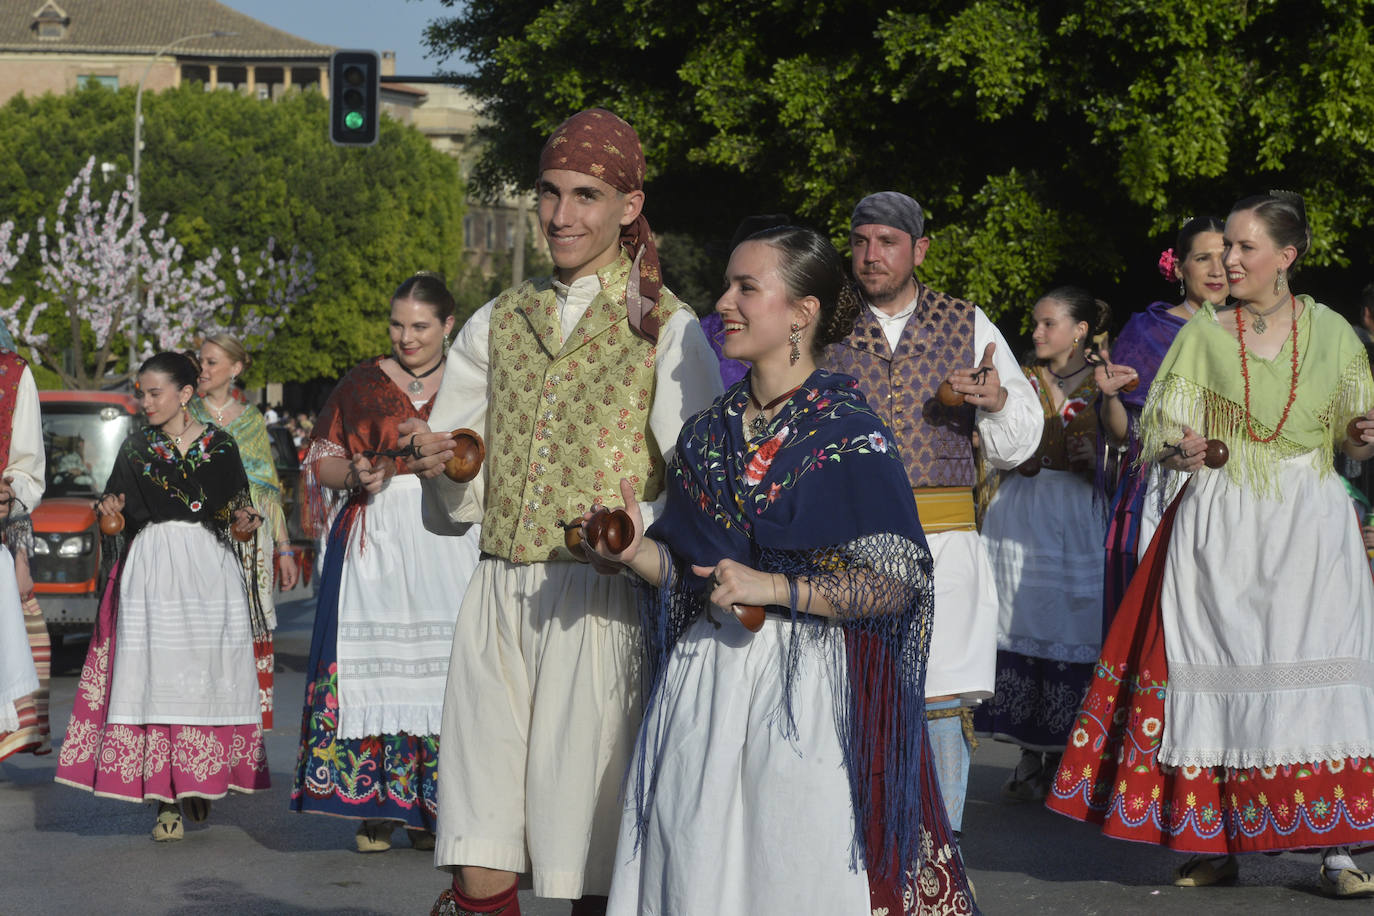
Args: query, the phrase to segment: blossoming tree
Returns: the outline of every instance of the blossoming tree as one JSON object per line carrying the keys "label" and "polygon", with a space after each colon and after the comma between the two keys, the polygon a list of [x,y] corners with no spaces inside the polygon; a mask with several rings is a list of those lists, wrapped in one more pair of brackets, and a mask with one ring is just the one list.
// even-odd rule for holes
{"label": "blossoming tree", "polygon": [[[296,249],[283,253],[270,238],[255,259],[245,259],[236,246],[226,258],[217,248],[201,259],[188,261],[182,245],[167,231],[165,212],[150,230],[144,216],[133,212],[131,179],[102,203],[92,195],[91,181],[96,159],[92,156],[65,190],[52,221],[39,217],[35,232],[39,263],[31,294],[18,296],[0,310],[0,317],[33,359],[57,372],[66,387],[91,387],[107,379],[123,361],[122,373],[132,374],[138,360],[157,350],[192,348],[201,335],[222,329],[244,340],[261,340],[281,326],[293,305],[315,288],[313,257]],[[10,252],[13,223],[0,225],[0,285],[7,282],[30,237],[21,235]],[[57,336],[51,311],[62,313],[68,333]]]}

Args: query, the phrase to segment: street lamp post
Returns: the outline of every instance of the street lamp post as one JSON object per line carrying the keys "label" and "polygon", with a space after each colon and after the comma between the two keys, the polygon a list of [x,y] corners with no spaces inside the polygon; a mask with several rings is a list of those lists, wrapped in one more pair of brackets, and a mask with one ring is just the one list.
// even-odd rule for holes
{"label": "street lamp post", "polygon": [[155,62],[163,53],[180,44],[194,40],[213,37],[227,37],[237,34],[231,31],[215,30],[214,31],[183,36],[168,43],[156,51],[146,67],[138,84],[136,95],[134,141],[132,173],[133,185],[133,209],[135,224],[140,216],[141,184],[141,127],[142,123],[141,104],[145,83]]}
{"label": "street lamp post", "polygon": [[[137,226],[141,213],[141,156],[142,98],[144,86],[153,66],[161,55],[177,45],[202,38],[225,37],[236,35],[233,31],[213,30],[213,31],[183,36],[166,44],[154,52],[139,81],[136,94],[134,140],[132,167],[132,197],[133,225]],[[138,301],[140,295],[138,280],[136,276],[134,282],[133,322],[129,334],[129,371],[132,376],[137,342],[139,318]]]}

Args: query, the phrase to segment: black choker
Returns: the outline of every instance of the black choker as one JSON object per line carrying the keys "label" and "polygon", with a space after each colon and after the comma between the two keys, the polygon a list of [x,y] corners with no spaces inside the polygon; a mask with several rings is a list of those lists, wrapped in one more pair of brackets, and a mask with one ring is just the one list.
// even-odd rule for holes
{"label": "black choker", "polygon": [[423,389],[422,379],[432,374],[440,368],[444,363],[444,359],[441,355],[440,359],[434,366],[422,373],[416,373],[398,359],[394,360],[400,368],[412,376],[413,380],[407,386],[407,391],[412,394],[417,395],[421,393]]}

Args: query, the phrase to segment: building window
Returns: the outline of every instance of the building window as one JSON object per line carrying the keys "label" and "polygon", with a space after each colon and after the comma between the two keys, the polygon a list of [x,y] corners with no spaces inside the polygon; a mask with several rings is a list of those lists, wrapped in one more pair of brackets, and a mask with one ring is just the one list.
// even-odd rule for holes
{"label": "building window", "polygon": [[485,250],[490,251],[495,249],[495,220],[493,216],[488,215],[486,222],[486,227]]}
{"label": "building window", "polygon": [[33,27],[40,40],[59,40],[65,37],[66,28],[70,22],[70,17],[55,3],[49,0],[33,16]]}
{"label": "building window", "polygon": [[475,249],[475,220],[473,216],[469,215],[465,215],[463,221],[463,231],[464,247],[470,250]]}
{"label": "building window", "polygon": [[508,217],[505,224],[505,248],[509,251],[513,251],[515,246],[515,219]]}
{"label": "building window", "polygon": [[94,83],[100,87],[116,91],[119,87],[117,75],[82,74],[77,77],[78,86],[83,88],[90,83]]}

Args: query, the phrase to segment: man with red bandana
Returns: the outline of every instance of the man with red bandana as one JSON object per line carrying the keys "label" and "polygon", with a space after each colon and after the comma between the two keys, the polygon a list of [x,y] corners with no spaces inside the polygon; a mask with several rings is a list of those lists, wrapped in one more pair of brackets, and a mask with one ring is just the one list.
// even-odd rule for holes
{"label": "man with red bandana", "polygon": [[[866,301],[849,339],[829,347],[819,362],[822,368],[855,376],[869,403],[892,431],[917,500],[919,516],[935,563],[935,615],[925,686],[932,749],[952,829],[961,830],[972,739],[971,708],[994,692],[998,603],[991,564],[977,533],[972,493],[976,469],[972,440],[976,430],[984,456],[998,469],[1014,468],[1035,454],[1044,424],[1039,403],[1003,336],[978,306],[925,286],[913,274],[926,255],[930,240],[924,234],[924,213],[914,198],[886,190],[863,198],[852,213],[850,236],[852,271]],[[964,398],[959,406],[946,406],[936,394],[945,380]]]}
{"label": "man with red bandana", "polygon": [[621,504],[620,479],[628,479],[650,514],[661,505],[665,464],[683,421],[709,405],[722,392],[717,360],[692,312],[662,285],[656,248],[643,213],[645,160],[635,130],[609,111],[594,109],[579,113],[556,129],[541,152],[537,185],[540,223],[556,273],[507,290],[468,319],[454,341],[430,421],[435,430],[474,428],[485,438],[486,464],[471,485],[454,484],[439,474],[455,443],[443,431],[414,438],[424,457],[413,465],[426,481],[426,523],[435,529],[480,521],[482,556],[458,615],[442,718],[436,865],[455,874],[433,911],[444,916],[518,914],[517,875],[529,872],[538,896],[571,898],[574,914],[604,912],[620,817],[618,791],[630,757],[639,716],[639,630],[635,596],[628,578],[602,574],[569,554],[560,522],[574,522],[604,503]]}

